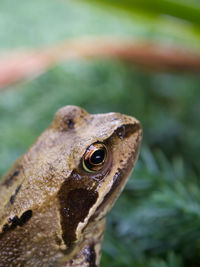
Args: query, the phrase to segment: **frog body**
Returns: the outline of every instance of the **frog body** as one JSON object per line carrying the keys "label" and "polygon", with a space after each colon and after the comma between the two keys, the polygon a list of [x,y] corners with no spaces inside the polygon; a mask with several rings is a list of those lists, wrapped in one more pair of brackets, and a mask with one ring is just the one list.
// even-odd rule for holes
{"label": "frog body", "polygon": [[134,118],[117,113],[97,114],[93,115],[76,106],[66,106],[57,111],[53,122],[30,149],[14,163],[10,170],[0,181],[0,266],[4,267],[9,266],[99,266],[103,236],[105,228],[105,218],[125,185],[136,162],[142,137],[142,131],[140,123]]}

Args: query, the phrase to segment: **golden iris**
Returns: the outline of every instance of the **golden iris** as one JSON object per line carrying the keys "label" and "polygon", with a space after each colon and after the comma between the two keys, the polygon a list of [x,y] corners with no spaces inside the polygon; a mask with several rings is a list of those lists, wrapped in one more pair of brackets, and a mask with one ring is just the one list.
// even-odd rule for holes
{"label": "golden iris", "polygon": [[88,147],[83,157],[83,168],[88,172],[96,172],[101,170],[102,169],[107,158],[107,150],[106,146],[102,143],[94,143]]}

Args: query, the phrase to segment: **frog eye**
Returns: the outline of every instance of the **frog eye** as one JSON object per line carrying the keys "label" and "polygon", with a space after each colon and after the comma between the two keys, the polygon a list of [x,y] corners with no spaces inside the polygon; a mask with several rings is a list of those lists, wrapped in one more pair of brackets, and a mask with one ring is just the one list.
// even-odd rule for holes
{"label": "frog eye", "polygon": [[90,172],[94,172],[99,171],[103,168],[105,161],[106,163],[107,155],[107,150],[106,146],[102,143],[94,143],[88,147],[83,157],[83,159],[82,164],[85,171]]}

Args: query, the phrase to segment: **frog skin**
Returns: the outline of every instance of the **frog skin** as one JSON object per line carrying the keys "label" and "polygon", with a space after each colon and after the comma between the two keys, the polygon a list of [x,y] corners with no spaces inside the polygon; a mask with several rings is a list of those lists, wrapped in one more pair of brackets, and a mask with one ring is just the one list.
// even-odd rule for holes
{"label": "frog skin", "polygon": [[105,228],[105,218],[124,187],[136,162],[142,137],[141,125],[135,118],[117,113],[97,114],[93,115],[76,106],[66,106],[57,111],[53,123],[38,139],[34,145],[20,158],[14,164],[9,171],[0,181],[0,266],[99,266],[102,242]]}

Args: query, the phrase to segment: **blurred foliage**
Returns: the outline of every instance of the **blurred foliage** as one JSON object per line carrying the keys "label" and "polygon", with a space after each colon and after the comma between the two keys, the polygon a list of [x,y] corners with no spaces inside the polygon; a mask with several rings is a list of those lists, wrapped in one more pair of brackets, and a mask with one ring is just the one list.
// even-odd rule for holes
{"label": "blurred foliage", "polygon": [[[101,266],[167,267],[198,267],[200,260],[200,143],[199,135],[200,129],[200,79],[199,75],[171,73],[157,73],[128,65],[116,60],[110,61],[96,60],[90,61],[78,60],[57,65],[45,74],[34,80],[11,87],[4,91],[0,92],[0,174],[4,173],[15,159],[24,152],[27,148],[50,123],[56,110],[63,105],[71,104],[78,105],[93,113],[102,112],[116,111],[135,116],[141,121],[144,129],[144,139],[139,159],[135,170],[123,193],[108,218]],[[5,0],[0,2],[0,41],[2,49],[18,47],[32,47],[49,44],[82,34],[117,34],[149,39],[187,44],[193,41],[189,37],[193,36],[199,42],[198,38],[189,30],[190,26],[177,22],[178,28],[167,33],[160,28],[162,24],[156,25],[155,20],[147,24],[148,17],[141,18],[138,13],[134,22],[122,13],[119,17],[112,13],[80,3],[50,0],[34,1],[22,1],[21,5],[14,6],[15,0]],[[4,28],[7,22],[9,27]],[[173,29],[169,22],[168,27]]]}
{"label": "blurred foliage", "polygon": [[87,0],[93,2],[91,3],[98,2],[101,4],[113,6],[111,7],[116,8],[124,9],[130,13],[135,13],[135,11],[139,11],[143,13],[145,12],[146,15],[158,15],[163,14],[176,17],[193,23],[194,24],[199,26],[200,24],[200,4],[198,0],[150,0],[152,1],[144,0],[91,0]]}
{"label": "blurred foliage", "polygon": [[[133,4],[131,8],[121,8],[116,9],[111,5],[97,5],[98,1],[85,1],[79,0],[75,1],[63,0],[42,0],[30,1],[21,0],[21,5],[17,5],[15,0],[0,0],[0,49],[5,50],[11,48],[23,48],[50,45],[69,38],[86,34],[87,36],[99,35],[126,36],[134,40],[143,39],[151,40],[153,42],[163,42],[169,44],[179,44],[183,46],[187,46],[198,49],[200,44],[200,30],[197,24],[192,24],[190,20],[181,20],[175,16],[171,16],[167,13],[152,12],[152,9],[149,10],[150,1],[141,1],[143,4],[138,11]],[[117,7],[119,3],[123,3],[122,7],[126,7],[127,0],[119,1],[115,1]],[[115,2],[110,0],[106,2],[107,4]],[[129,0],[129,3],[135,3],[133,1]],[[176,13],[181,11],[174,9]],[[199,1],[192,0],[195,3]],[[190,7],[193,7],[191,1]],[[189,4],[189,0],[186,2]],[[102,0],[100,3],[104,3]]]}

